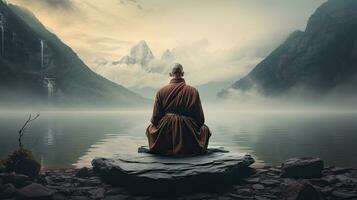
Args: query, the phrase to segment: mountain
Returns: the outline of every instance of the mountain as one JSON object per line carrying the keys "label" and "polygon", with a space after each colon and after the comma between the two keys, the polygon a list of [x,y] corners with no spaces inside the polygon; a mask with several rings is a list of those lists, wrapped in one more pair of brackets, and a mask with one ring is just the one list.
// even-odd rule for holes
{"label": "mountain", "polygon": [[235,82],[229,89],[218,94],[222,97],[229,96],[230,90],[246,91],[255,89],[265,95],[270,96],[280,95],[290,93],[294,94],[298,93],[322,96],[331,92],[336,92],[341,94],[355,91],[357,84],[357,0],[329,0],[321,5],[310,18],[305,31],[296,31],[290,35],[284,43],[277,48],[251,71],[248,75]]}
{"label": "mountain", "polygon": [[175,57],[173,53],[168,49],[165,51],[164,51],[161,57],[161,60],[165,62],[172,63],[175,59]]}
{"label": "mountain", "polygon": [[160,59],[156,59],[152,52],[150,48],[144,40],[142,40],[137,44],[132,47],[130,51],[130,55],[123,56],[119,61],[114,61],[109,64],[101,65],[100,63],[96,63],[96,68],[105,67],[109,67],[117,65],[125,66],[129,67],[134,65],[138,66],[145,71],[151,73],[167,74],[169,70],[175,59],[174,54],[169,50],[164,51]]}
{"label": "mountain", "polygon": [[223,89],[221,88],[225,88],[229,86],[231,82],[225,81],[212,81],[207,83],[195,86],[198,90],[202,101],[207,101],[211,102],[217,100],[217,93]]}
{"label": "mountain", "polygon": [[[231,82],[219,81],[212,81],[207,83],[199,85],[195,85],[194,87],[198,89],[202,102],[212,102],[216,100],[217,100],[217,93],[222,90],[222,88],[228,87],[230,83]],[[135,87],[130,87],[131,90],[141,95],[146,98],[150,99],[154,99],[157,91],[159,90],[159,88],[145,87],[139,87],[141,88]]]}
{"label": "mountain", "polygon": [[0,1],[0,29],[4,30],[2,36],[2,49],[0,57],[0,100],[3,105],[10,104],[15,102],[27,105],[40,104],[46,103],[50,97],[52,103],[63,105],[87,105],[106,106],[111,105],[132,106],[146,103],[147,100],[125,88],[102,77],[90,70],[82,61],[72,49],[65,44],[55,35],[47,30],[36,18],[33,14],[23,8]]}
{"label": "mountain", "polygon": [[129,89],[137,93],[146,98],[153,100],[155,99],[156,92],[160,89],[159,88],[147,87],[129,87]]}
{"label": "mountain", "polygon": [[142,40],[136,45],[132,47],[130,52],[130,56],[125,56],[122,58],[120,60],[117,64],[128,64],[126,65],[136,64],[144,66],[146,66],[155,58],[151,50],[147,44],[144,40]]}

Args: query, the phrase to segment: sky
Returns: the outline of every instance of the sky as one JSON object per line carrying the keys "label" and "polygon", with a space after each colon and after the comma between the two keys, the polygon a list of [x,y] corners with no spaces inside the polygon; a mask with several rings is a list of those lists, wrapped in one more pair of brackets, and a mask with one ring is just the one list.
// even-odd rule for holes
{"label": "sky", "polygon": [[170,0],[9,0],[9,2],[23,6],[33,12],[46,27],[60,37],[62,41],[72,47],[91,69],[104,76],[118,83],[128,87],[158,87],[168,80],[167,74],[157,73],[148,73],[137,66],[120,67],[108,66],[101,68],[97,66],[98,60],[115,61],[128,54],[132,46],[142,40],[146,41],[156,57],[160,57],[166,49],[179,49],[181,53],[179,62],[183,63],[187,77],[193,85],[203,84],[214,81],[231,81],[236,80],[245,75],[270,52],[280,44],[294,30],[304,30],[308,19],[317,7],[326,0],[182,0],[178,1]]}

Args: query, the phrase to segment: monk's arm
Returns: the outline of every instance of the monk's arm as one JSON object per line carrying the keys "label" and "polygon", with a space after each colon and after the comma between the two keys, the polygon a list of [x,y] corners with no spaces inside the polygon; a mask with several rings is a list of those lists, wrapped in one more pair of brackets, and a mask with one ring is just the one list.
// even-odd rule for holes
{"label": "monk's arm", "polygon": [[195,116],[196,114],[195,118],[198,126],[201,127],[203,124],[204,126],[205,119],[203,110],[200,98],[198,91],[197,90],[196,105],[196,109]]}
{"label": "monk's arm", "polygon": [[156,95],[153,111],[153,114],[151,119],[151,123],[155,126],[157,126],[159,122],[163,116],[164,115],[164,111],[163,109],[161,100],[160,95],[158,92]]}

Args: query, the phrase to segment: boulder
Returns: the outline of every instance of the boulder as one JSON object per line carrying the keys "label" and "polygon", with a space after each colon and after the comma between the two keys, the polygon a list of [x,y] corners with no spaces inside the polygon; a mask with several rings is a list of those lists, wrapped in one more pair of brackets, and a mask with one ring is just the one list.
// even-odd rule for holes
{"label": "boulder", "polygon": [[324,168],[324,161],[319,158],[314,158],[306,157],[304,158],[293,158],[285,161],[282,165],[281,177],[288,178],[286,177],[293,178],[314,178],[321,177],[323,168]]}
{"label": "boulder", "polygon": [[322,200],[322,198],[318,191],[307,181],[305,180],[301,180],[303,181],[290,181],[285,185],[283,185],[282,194],[282,199],[287,200]]}
{"label": "boulder", "polygon": [[9,172],[15,172],[18,174],[23,174],[29,176],[30,178],[34,178],[38,176],[41,168],[41,166],[34,158],[31,151],[26,149],[21,148],[13,152],[13,154],[9,155],[6,161],[5,160],[6,171]]}
{"label": "boulder", "polygon": [[0,199],[13,197],[14,196],[16,195],[17,190],[13,184],[7,184],[0,186]]}
{"label": "boulder", "polygon": [[14,171],[17,173],[26,175],[32,178],[34,178],[38,176],[41,169],[41,166],[36,160],[32,159],[23,159],[18,162],[18,163],[15,167]]}
{"label": "boulder", "polygon": [[83,178],[87,177],[91,175],[91,171],[86,167],[81,168],[76,174],[76,177]]}
{"label": "boulder", "polygon": [[180,193],[188,192],[207,191],[222,188],[249,176],[251,172],[250,165],[254,163],[254,159],[250,156],[246,155],[231,153],[219,148],[210,149],[207,154],[199,156],[177,158],[164,156],[154,155],[147,153],[142,153],[131,155],[117,155],[112,158],[96,158],[92,161],[92,165],[95,172],[99,174],[104,180],[110,184],[123,186],[134,192],[141,193],[160,194],[167,193],[171,194],[175,192]]}
{"label": "boulder", "polygon": [[47,199],[51,197],[54,193],[54,191],[40,184],[34,183],[31,184],[19,190],[18,193],[19,197],[25,199]]}
{"label": "boulder", "polygon": [[105,195],[105,189],[101,188],[98,188],[94,189],[89,191],[89,192],[91,199],[103,199]]}
{"label": "boulder", "polygon": [[29,184],[30,182],[29,177],[25,175],[12,173],[0,173],[0,177],[4,183],[8,183],[12,184],[17,187],[23,187]]}

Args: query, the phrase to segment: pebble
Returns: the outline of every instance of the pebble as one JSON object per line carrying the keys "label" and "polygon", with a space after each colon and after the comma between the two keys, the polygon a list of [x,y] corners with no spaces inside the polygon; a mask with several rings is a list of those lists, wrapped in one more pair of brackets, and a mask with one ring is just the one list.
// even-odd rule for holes
{"label": "pebble", "polygon": [[259,196],[255,196],[255,199],[258,200],[270,200],[270,199],[265,197]]}
{"label": "pebble", "polygon": [[34,199],[47,198],[52,196],[54,192],[50,189],[40,184],[34,183],[33,183],[29,185],[23,188],[22,188],[18,191],[18,195],[23,198],[28,199]]}
{"label": "pebble", "polygon": [[348,168],[334,167],[329,170],[329,171],[336,175],[343,174],[348,172],[352,170],[353,169]]}
{"label": "pebble", "polygon": [[266,185],[270,185],[268,186],[275,185],[279,184],[279,181],[275,180],[271,180],[273,179],[269,180],[264,180],[260,182],[261,184]]}
{"label": "pebble", "polygon": [[337,180],[336,176],[332,175],[327,175],[329,176],[325,176],[320,179],[323,180],[324,180],[331,184],[337,183],[338,182],[338,178]]}
{"label": "pebble", "polygon": [[252,197],[250,196],[237,194],[231,193],[229,195],[234,199],[252,199]]}
{"label": "pebble", "polygon": [[103,199],[105,194],[105,189],[101,188],[99,188],[92,190],[88,191],[88,192],[90,195],[92,199]]}
{"label": "pebble", "polygon": [[[90,200],[90,198],[85,196],[74,196],[70,199],[73,200]],[[118,198],[118,200],[119,200],[119,199]]]}
{"label": "pebble", "polygon": [[232,198],[233,197],[225,196],[220,196],[216,199],[219,200],[231,200]]}
{"label": "pebble", "polygon": [[67,200],[67,197],[63,194],[59,193],[55,193],[51,198],[51,200]]}
{"label": "pebble", "polygon": [[103,199],[105,200],[124,200],[129,198],[129,196],[123,195],[116,195],[112,196],[108,196]]}
{"label": "pebble", "polygon": [[259,184],[253,184],[252,187],[253,189],[258,190],[263,190],[265,187],[263,185]]}
{"label": "pebble", "polygon": [[123,188],[115,187],[117,188],[112,188],[108,189],[108,192],[107,190],[106,195],[113,195],[122,194],[126,194],[129,192]]}
{"label": "pebble", "polygon": [[259,183],[260,179],[261,178],[248,178],[244,180],[246,181],[244,182],[251,183]]}
{"label": "pebble", "polygon": [[251,189],[247,188],[245,188],[237,190],[237,192],[238,194],[247,195],[251,194]]}
{"label": "pebble", "polygon": [[335,190],[337,191],[333,191],[332,194],[334,196],[338,198],[344,199],[357,198],[357,194],[355,193],[353,193],[349,191],[339,190]]}

